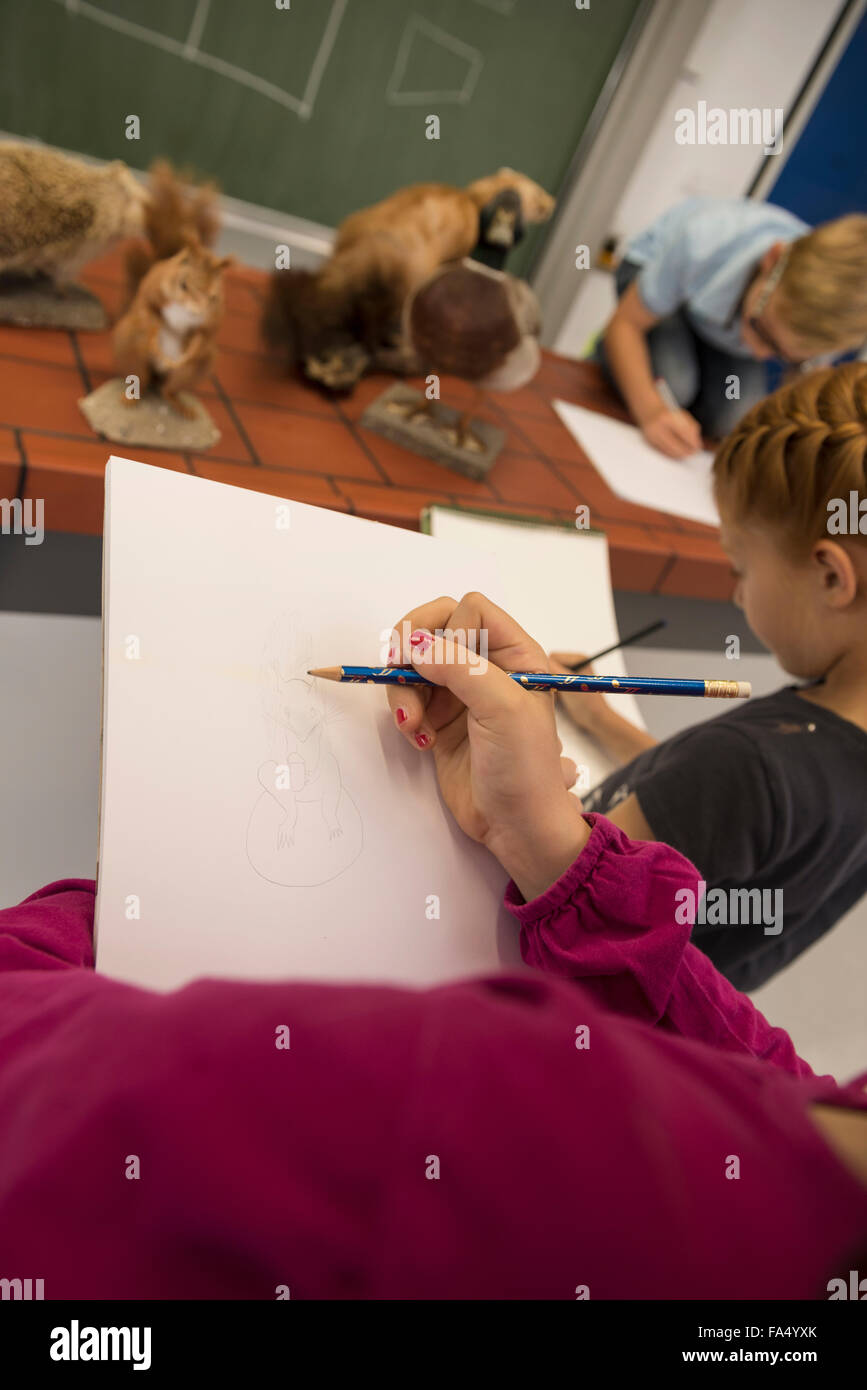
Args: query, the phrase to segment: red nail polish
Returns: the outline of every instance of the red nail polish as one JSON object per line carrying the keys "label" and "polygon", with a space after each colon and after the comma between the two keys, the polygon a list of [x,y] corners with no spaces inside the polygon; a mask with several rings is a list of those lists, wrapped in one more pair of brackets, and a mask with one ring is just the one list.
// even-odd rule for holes
{"label": "red nail polish", "polygon": [[417,630],[410,635],[410,644],[416,649],[421,651],[425,650],[427,646],[431,644],[432,639],[429,633],[422,630]]}
{"label": "red nail polish", "polygon": [[398,725],[402,725],[407,720],[407,713],[405,709],[399,706],[396,711],[396,718]]}
{"label": "red nail polish", "polygon": [[398,651],[393,645],[389,649],[387,660],[388,664],[395,664],[398,656]]}
{"label": "red nail polish", "polygon": [[428,747],[430,743],[430,739],[428,735],[424,733],[418,733],[415,737],[415,741],[420,748],[424,748]]}

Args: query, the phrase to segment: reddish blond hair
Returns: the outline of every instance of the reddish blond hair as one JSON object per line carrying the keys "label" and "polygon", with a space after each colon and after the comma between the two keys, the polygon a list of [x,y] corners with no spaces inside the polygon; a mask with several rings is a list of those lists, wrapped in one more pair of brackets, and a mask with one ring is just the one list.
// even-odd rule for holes
{"label": "reddish blond hair", "polygon": [[[829,501],[836,498],[849,499],[850,491],[867,498],[867,362],[854,362],[820,369],[783,386],[753,407],[718,449],[713,467],[714,487],[719,505],[738,522],[756,521],[779,528],[791,553],[804,555],[827,531]],[[845,539],[867,543],[867,536],[857,534]]]}

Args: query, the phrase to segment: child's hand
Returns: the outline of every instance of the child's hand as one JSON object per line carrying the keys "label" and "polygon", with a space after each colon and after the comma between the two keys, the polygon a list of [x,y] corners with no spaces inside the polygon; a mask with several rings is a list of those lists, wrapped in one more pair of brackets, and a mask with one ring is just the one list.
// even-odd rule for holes
{"label": "child's hand", "polygon": [[680,459],[698,451],[702,446],[701,430],[699,424],[689,412],[682,409],[675,411],[665,408],[642,424],[642,432],[648,443],[670,457]]}
{"label": "child's hand", "polygon": [[[579,854],[591,832],[581,816],[580,802],[568,791],[577,777],[575,763],[561,757],[551,694],[524,691],[503,672],[510,670],[547,671],[545,653],[508,614],[476,592],[459,601],[442,597],[412,611],[396,625],[390,662],[412,664],[437,687],[388,687],[388,700],[398,728],[415,748],[433,755],[442,796],[463,831],[490,849],[510,873],[527,900],[537,896],[553,883]],[[478,655],[482,632],[487,640],[487,659]],[[466,642],[475,642],[476,652],[468,650]]]}
{"label": "child's hand", "polygon": [[[578,728],[593,734],[609,708],[603,695],[594,693],[568,694],[558,692],[556,697],[560,708]],[[549,655],[550,672],[560,674],[578,674],[571,669],[577,666],[582,674],[595,675],[595,670],[592,665],[587,665],[585,655],[580,653],[556,652]]]}

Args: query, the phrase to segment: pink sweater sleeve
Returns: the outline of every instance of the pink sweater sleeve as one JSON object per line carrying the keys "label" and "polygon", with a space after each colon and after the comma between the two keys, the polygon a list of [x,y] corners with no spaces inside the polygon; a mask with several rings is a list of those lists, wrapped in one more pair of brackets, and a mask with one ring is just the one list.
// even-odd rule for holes
{"label": "pink sweater sleeve", "polygon": [[92,967],[94,963],[93,928],[96,885],[93,880],[67,879],[54,882],[38,890],[16,906],[0,910],[0,972],[36,970],[61,970],[76,967]]}
{"label": "pink sweater sleeve", "polygon": [[813,1076],[811,1068],[798,1056],[787,1032],[771,1026],[746,996],[734,988],[705,955],[690,943],[691,922],[676,919],[684,916],[677,893],[687,888],[696,896],[701,876],[689,860],[666,844],[633,840],[603,816],[589,813],[584,817],[593,830],[587,845],[567,871],[540,897],[526,904],[512,881],[506,891],[505,904],[521,924],[521,949],[524,960],[532,966],[577,980],[604,1006],[619,1014],[650,1022],[679,1035],[768,1062],[796,1076]]}

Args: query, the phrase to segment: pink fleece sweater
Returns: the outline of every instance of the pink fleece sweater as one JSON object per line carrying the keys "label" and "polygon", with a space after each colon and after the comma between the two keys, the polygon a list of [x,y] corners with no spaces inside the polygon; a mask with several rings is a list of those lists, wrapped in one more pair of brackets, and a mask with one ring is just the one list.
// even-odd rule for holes
{"label": "pink fleece sweater", "polygon": [[[772,1027],[688,942],[689,928],[674,922],[674,892],[699,880],[690,863],[665,845],[633,842],[604,818],[589,816],[591,840],[574,864],[541,898],[525,904],[511,884],[506,899],[520,927],[523,955],[540,973],[476,979],[423,992],[388,987],[203,980],[166,996],[117,983],[92,971],[93,882],[67,879],[0,913],[0,1278],[42,1278],[46,1298],[275,1298],[282,1286],[294,1297],[493,1298],[641,1298],[824,1298],[828,1278],[847,1275],[852,1245],[867,1229],[867,1190],[835,1157],[807,1116],[811,1100],[864,1108],[864,1093],[812,1075],[785,1033]],[[274,1045],[288,1028],[289,1048]]]}

